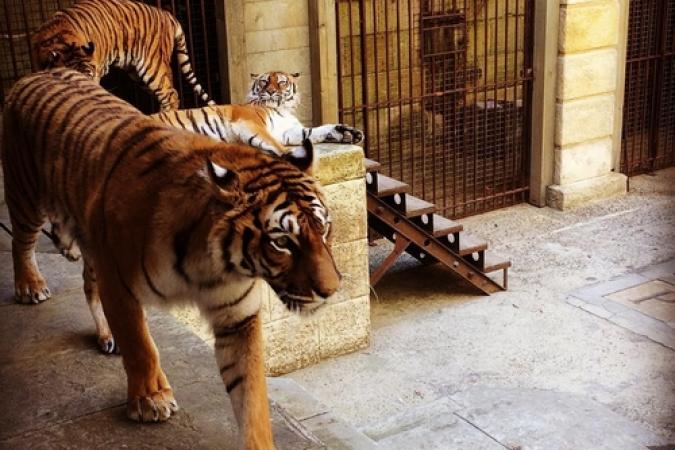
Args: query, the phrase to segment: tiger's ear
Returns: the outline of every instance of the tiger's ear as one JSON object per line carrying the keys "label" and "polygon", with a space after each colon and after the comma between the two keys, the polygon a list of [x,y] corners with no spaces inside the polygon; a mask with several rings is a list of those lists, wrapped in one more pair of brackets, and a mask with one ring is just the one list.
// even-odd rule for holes
{"label": "tiger's ear", "polygon": [[314,152],[312,142],[308,139],[303,140],[302,146],[293,148],[290,152],[284,154],[283,159],[289,162],[305,173],[311,174],[312,167],[314,159]]}
{"label": "tiger's ear", "polygon": [[210,160],[208,160],[207,166],[207,170],[211,181],[223,190],[230,191],[234,189],[238,181],[238,176],[234,171],[217,164]]}
{"label": "tiger's ear", "polygon": [[294,78],[298,78],[302,75],[301,74],[300,72],[297,72],[289,74]]}
{"label": "tiger's ear", "polygon": [[86,55],[90,56],[94,53],[95,47],[94,43],[90,41],[86,45],[82,45],[81,48]]}
{"label": "tiger's ear", "polygon": [[250,73],[251,80],[252,79],[257,79],[259,75],[260,74]]}

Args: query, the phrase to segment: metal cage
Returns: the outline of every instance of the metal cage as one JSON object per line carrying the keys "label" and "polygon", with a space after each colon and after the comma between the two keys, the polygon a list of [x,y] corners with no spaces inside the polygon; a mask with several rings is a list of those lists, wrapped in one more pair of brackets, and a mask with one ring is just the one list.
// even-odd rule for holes
{"label": "metal cage", "polygon": [[409,183],[415,195],[437,204],[441,213],[449,217],[461,217],[526,201],[529,189],[529,166],[533,44],[533,0],[337,0],[336,6],[338,49],[339,109],[341,121],[364,128],[367,138],[365,145],[367,156],[381,162],[384,173]]}

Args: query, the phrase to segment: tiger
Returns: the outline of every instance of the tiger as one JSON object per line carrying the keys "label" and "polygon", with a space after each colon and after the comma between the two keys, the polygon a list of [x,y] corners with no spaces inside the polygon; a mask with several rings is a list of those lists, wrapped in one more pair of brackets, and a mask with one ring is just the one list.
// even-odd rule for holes
{"label": "tiger", "polygon": [[119,345],[127,376],[127,416],[139,422],[166,421],[179,409],[144,316],[144,305],[152,303],[162,306],[193,302],[208,320],[213,330],[215,357],[238,423],[243,447],[273,449],[264,371],[259,296],[251,293],[258,278],[266,280],[289,310],[304,314],[317,310],[339,288],[341,277],[331,253],[332,221],[320,185],[311,174],[314,154],[310,140],[282,157],[272,157],[246,145],[225,143],[156,122],[77,71],[61,68],[24,76],[9,91],[3,113],[2,161],[6,201],[12,227],[12,255],[16,295],[19,302],[45,301],[51,294],[35,260],[35,247],[40,228],[47,218],[57,223],[75,239],[83,255],[85,296],[96,321],[99,339],[113,337]]}
{"label": "tiger", "polygon": [[170,13],[142,3],[128,0],[81,0],[70,7],[55,13],[52,18],[40,26],[32,37],[31,46],[33,65],[40,70],[64,66],[80,71],[98,82],[113,67],[127,70],[132,76],[141,80],[149,91],[157,98],[161,111],[179,108],[178,93],[174,87],[171,66],[171,58],[175,48],[180,69],[195,92],[206,104],[215,104],[197,81],[190,63],[184,32],[179,22]]}
{"label": "tiger", "polygon": [[342,124],[329,124],[311,128],[304,127],[294,113],[299,101],[297,86],[298,73],[291,74],[279,71],[274,71],[261,74],[251,74],[253,82],[247,97],[248,104],[219,105],[183,110],[164,111],[152,116],[161,122],[175,127],[199,133],[227,142],[248,144],[272,155],[282,155],[287,151],[287,147],[299,147],[306,138],[313,143],[348,143],[355,144],[363,141],[363,133],[358,129]]}

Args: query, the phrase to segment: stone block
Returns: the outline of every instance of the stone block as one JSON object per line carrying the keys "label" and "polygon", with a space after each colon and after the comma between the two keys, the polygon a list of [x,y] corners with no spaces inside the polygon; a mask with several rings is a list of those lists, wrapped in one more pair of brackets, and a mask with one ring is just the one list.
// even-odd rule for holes
{"label": "stone block", "polygon": [[605,93],[614,91],[616,87],[617,53],[615,49],[605,49],[575,54],[561,55],[558,59],[558,71],[557,98],[562,99],[571,99]]}
{"label": "stone block", "polygon": [[603,1],[587,2],[571,5],[562,5],[560,12],[560,28],[559,49],[560,53],[568,53],[579,52],[602,47],[616,46],[618,42],[619,26],[619,4],[617,0],[607,0]]}
{"label": "stone block", "polygon": [[615,99],[614,95],[599,95],[582,99],[558,103],[556,107],[556,119],[555,142],[556,146],[564,146],[589,140],[610,136],[614,133],[614,115]]}
{"label": "stone block", "polygon": [[363,162],[364,156],[363,149],[355,145],[320,144],[315,146],[318,157],[313,168],[314,176],[325,186],[338,182],[356,179],[362,179],[365,175],[365,170]]}
{"label": "stone block", "polygon": [[338,183],[325,186],[324,191],[326,195],[326,201],[332,220],[332,236],[333,244],[338,244],[364,238],[367,236],[367,225],[366,192],[364,179],[356,179],[342,183]]}
{"label": "stone block", "polygon": [[295,315],[291,315],[284,319],[264,324],[264,346],[266,355],[265,362],[266,373],[272,376],[281,375],[318,362],[320,358],[319,343],[319,326],[317,321],[312,319]]}
{"label": "stone block", "polygon": [[244,5],[245,28],[247,31],[283,29],[290,27],[307,26],[309,21],[308,18],[308,3],[295,0],[277,0],[273,2],[257,2],[247,1]]}
{"label": "stone block", "polygon": [[281,29],[246,31],[246,49],[249,54],[273,52],[284,50],[309,47],[309,30],[308,26],[298,26]]}
{"label": "stone block", "polygon": [[606,175],[599,177],[580,181],[566,185],[552,185],[547,188],[547,206],[561,210],[565,210],[579,206],[592,201],[626,193],[627,191],[627,177],[622,174],[611,172]]}
{"label": "stone block", "polygon": [[555,153],[555,163],[554,180],[556,184],[565,185],[578,181],[598,177],[611,172],[612,164],[612,153],[613,141],[609,137],[598,140],[585,142],[580,144],[556,148]]}
{"label": "stone block", "polygon": [[318,313],[317,321],[319,328],[319,350],[321,358],[333,357],[352,352],[368,346],[370,334],[370,319],[369,296],[365,296],[336,304],[330,304]]}
{"label": "stone block", "polygon": [[333,245],[332,250],[336,265],[342,276],[341,286],[337,293],[330,297],[329,302],[335,303],[369,294],[369,281],[368,248],[367,239],[363,238],[355,241]]}

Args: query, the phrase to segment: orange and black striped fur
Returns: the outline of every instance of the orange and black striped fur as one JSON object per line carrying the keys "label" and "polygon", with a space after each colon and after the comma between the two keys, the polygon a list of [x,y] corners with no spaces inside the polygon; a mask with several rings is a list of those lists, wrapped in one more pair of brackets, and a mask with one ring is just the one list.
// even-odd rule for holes
{"label": "orange and black striped fur", "polygon": [[17,299],[25,303],[44,301],[50,294],[34,258],[35,242],[45,219],[57,222],[79,245],[85,264],[84,276],[86,297],[96,321],[101,341],[114,338],[121,351],[128,380],[128,416],[139,421],[165,421],[178,408],[144,318],[143,305],[149,301],[161,305],[193,301],[212,324],[215,337],[215,354],[247,448],[273,448],[268,413],[261,338],[260,297],[250,294],[256,278],[265,278],[291,310],[313,311],[338,289],[340,277],[330,251],[331,222],[318,183],[308,174],[313,158],[311,142],[283,158],[270,157],[249,146],[228,144],[160,124],[112,95],[80,73],[66,68],[24,76],[9,92],[4,110],[2,154],[6,200],[13,230],[12,251]]}
{"label": "orange and black striped fur", "polygon": [[240,105],[220,105],[184,110],[165,111],[152,116],[162,122],[178,128],[189,130],[231,143],[245,143],[270,154],[280,155],[285,153],[288,147],[301,146],[304,140],[308,139],[313,143],[359,143],[363,138],[363,133],[358,129],[342,124],[328,124],[317,127],[304,127],[295,114],[295,109],[298,103],[297,82],[298,75],[277,71],[257,75],[252,74],[253,82],[247,97],[248,104]]}
{"label": "orange and black striped fur", "polygon": [[192,86],[195,93],[206,103],[213,104],[208,95],[197,82],[190,63],[184,33],[179,23],[170,13],[138,2],[127,0],[82,0],[70,7],[58,12],[38,29],[32,39],[32,56],[35,68],[42,69],[65,66],[86,74],[98,82],[113,67],[124,69],[142,81],[148,90],[156,96],[162,110],[178,109],[179,105],[178,94],[174,88],[171,67],[171,58],[175,48],[181,71]]}

